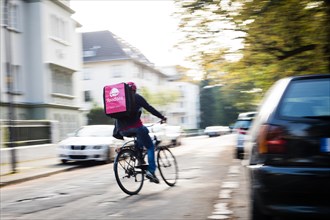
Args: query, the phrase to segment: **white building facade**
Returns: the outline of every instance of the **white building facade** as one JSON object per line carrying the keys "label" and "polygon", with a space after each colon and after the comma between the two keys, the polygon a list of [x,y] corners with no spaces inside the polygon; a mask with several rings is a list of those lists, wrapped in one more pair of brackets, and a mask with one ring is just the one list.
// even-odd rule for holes
{"label": "white building facade", "polygon": [[[81,39],[81,35],[75,31],[80,25],[70,17],[74,12],[69,5],[69,1],[57,0],[9,0],[6,8],[4,4],[5,1],[1,1],[1,7],[0,68],[0,119],[4,120],[8,120],[9,107],[10,103],[14,103],[15,115],[15,119],[22,120],[58,120],[62,137],[78,127],[82,124],[82,118],[80,112],[80,101],[78,80],[76,72],[82,68]],[[12,89],[8,95],[8,72],[12,80]],[[7,64],[11,67],[7,68]]]}
{"label": "white building facade", "polygon": [[171,104],[168,111],[168,115],[171,119],[173,124],[179,124],[185,129],[197,129],[199,125],[200,119],[200,114],[199,91],[199,86],[188,82],[177,82],[171,82],[171,87],[178,89],[180,94],[178,98],[175,103]]}
{"label": "white building facade", "polygon": [[[86,115],[93,106],[103,107],[103,87],[106,85],[132,81],[136,83],[139,91],[142,87],[146,89],[151,93],[156,94],[160,92],[166,93],[176,91],[178,95],[172,102],[167,105],[159,106],[154,106],[168,117],[168,123],[174,125],[179,125],[186,129],[197,129],[199,125],[199,89],[198,85],[188,82],[170,81],[174,77],[168,76],[178,74],[175,66],[164,68],[156,68],[140,51],[109,31],[99,31],[95,32],[90,32],[82,33],[84,67],[80,75],[83,97],[81,105]],[[144,118],[144,122],[152,122],[154,116]]]}
{"label": "white building facade", "polygon": [[[113,84],[133,81],[137,86],[140,92],[142,88],[146,88],[150,92],[154,92],[168,89],[168,85],[167,76],[155,68],[140,51],[129,44],[109,31],[99,31],[95,32],[90,32],[82,33],[83,47],[83,55],[84,65],[83,70],[80,74],[81,85],[83,89],[82,92],[83,97],[81,105],[85,113],[88,113],[93,106],[103,107],[103,89],[105,85]],[[160,111],[166,114],[165,109],[160,106],[154,106]],[[151,118],[145,118],[145,120],[152,120],[153,115]]]}
{"label": "white building facade", "polygon": [[179,95],[176,101],[169,106],[168,111],[168,115],[171,119],[174,124],[179,124],[185,129],[198,129],[200,122],[200,93],[198,84],[196,84],[189,82],[181,81],[182,76],[180,72],[176,66],[164,66],[159,68],[168,75],[170,80],[169,87],[178,91]]}

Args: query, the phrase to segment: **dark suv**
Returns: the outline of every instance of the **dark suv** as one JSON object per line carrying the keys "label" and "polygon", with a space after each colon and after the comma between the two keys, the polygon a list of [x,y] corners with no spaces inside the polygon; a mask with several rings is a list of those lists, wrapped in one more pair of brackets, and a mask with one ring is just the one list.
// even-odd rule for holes
{"label": "dark suv", "polygon": [[330,74],[315,75],[292,77],[279,80],[268,92],[250,128],[249,138],[245,143],[245,147],[250,149],[249,167],[251,204],[251,218],[255,220],[260,219],[270,219],[275,216],[280,218],[285,216],[292,220],[294,215],[302,219],[330,219]]}

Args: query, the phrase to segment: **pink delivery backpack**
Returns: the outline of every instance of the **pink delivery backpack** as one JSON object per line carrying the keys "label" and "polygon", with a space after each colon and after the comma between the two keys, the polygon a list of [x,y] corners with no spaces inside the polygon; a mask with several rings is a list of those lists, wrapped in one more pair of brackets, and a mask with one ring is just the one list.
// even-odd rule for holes
{"label": "pink delivery backpack", "polygon": [[104,106],[104,110],[106,115],[116,119],[129,116],[134,110],[135,106],[135,98],[133,90],[125,83],[121,83],[117,84],[109,85],[104,86],[103,93]]}

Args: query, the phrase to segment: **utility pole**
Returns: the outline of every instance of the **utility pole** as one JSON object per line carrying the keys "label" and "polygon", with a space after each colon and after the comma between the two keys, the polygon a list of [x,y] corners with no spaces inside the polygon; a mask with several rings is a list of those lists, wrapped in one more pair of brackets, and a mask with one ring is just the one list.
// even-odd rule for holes
{"label": "utility pole", "polygon": [[13,81],[12,66],[11,61],[12,59],[11,46],[10,19],[11,21],[10,12],[10,0],[5,0],[4,4],[4,9],[5,31],[4,35],[6,51],[6,66],[5,64],[6,72],[7,93],[8,95],[8,117],[9,121],[8,125],[9,135],[9,144],[8,146],[11,150],[11,161],[12,173],[16,173],[16,161],[15,138],[15,120],[15,115],[13,99]]}

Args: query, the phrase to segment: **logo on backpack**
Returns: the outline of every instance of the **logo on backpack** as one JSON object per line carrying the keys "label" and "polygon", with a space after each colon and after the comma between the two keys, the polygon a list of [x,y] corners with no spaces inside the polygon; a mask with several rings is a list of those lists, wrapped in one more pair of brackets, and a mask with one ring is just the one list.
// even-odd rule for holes
{"label": "logo on backpack", "polygon": [[114,97],[119,95],[119,90],[116,88],[112,88],[109,94],[111,96],[109,97]]}

